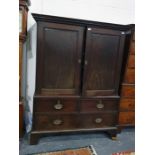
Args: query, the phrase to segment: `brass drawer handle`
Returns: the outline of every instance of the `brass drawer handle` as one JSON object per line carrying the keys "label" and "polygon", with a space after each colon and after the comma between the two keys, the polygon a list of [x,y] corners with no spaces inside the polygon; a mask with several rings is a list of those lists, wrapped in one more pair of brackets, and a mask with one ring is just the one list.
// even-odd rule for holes
{"label": "brass drawer handle", "polygon": [[104,107],[104,103],[103,105],[102,101],[98,101],[100,102],[96,104],[96,107],[99,109],[103,109]]}
{"label": "brass drawer handle", "polygon": [[61,110],[63,108],[63,104],[60,103],[60,101],[59,99],[55,105],[54,104],[54,109],[59,110]]}
{"label": "brass drawer handle", "polygon": [[99,124],[100,123],[101,123],[103,119],[101,118],[96,118],[95,121],[95,123]]}
{"label": "brass drawer handle", "polygon": [[62,120],[58,119],[57,119],[53,121],[53,124],[56,125],[61,125],[62,124]]}

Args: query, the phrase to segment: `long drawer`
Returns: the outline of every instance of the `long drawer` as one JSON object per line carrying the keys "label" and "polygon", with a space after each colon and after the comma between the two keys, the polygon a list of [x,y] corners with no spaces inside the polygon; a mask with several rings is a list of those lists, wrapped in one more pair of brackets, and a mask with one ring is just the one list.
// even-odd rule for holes
{"label": "long drawer", "polygon": [[88,99],[84,99],[80,101],[80,112],[86,113],[89,112],[104,112],[113,111],[117,111],[118,109],[118,99],[94,99],[96,100]]}
{"label": "long drawer", "polygon": [[124,81],[125,83],[129,83],[134,84],[135,82],[135,69],[128,69],[130,68],[126,69],[125,78],[124,76]]}
{"label": "long drawer", "polygon": [[135,85],[133,84],[123,84],[122,87],[121,96],[123,97],[127,97],[132,98],[130,97],[135,97]]}
{"label": "long drawer", "polygon": [[133,111],[135,108],[135,99],[129,98],[130,99],[126,98],[121,98],[120,101],[120,111]]}
{"label": "long drawer", "polygon": [[84,129],[94,128],[111,127],[116,125],[118,116],[118,113],[114,113],[90,114],[77,114],[79,115],[73,114],[61,114],[63,115],[44,113],[36,113],[34,116],[34,130],[50,130],[54,131],[65,130]]}
{"label": "long drawer", "polygon": [[40,99],[35,99],[34,104],[34,111],[37,112],[45,112],[60,113],[66,113],[77,112],[77,104],[78,100],[76,99],[64,99],[58,98],[54,99],[46,98],[38,98]]}
{"label": "long drawer", "polygon": [[135,123],[135,112],[120,112],[119,117],[119,124],[122,125],[134,125]]}
{"label": "long drawer", "polygon": [[129,55],[128,64],[128,68],[135,68],[135,55]]}

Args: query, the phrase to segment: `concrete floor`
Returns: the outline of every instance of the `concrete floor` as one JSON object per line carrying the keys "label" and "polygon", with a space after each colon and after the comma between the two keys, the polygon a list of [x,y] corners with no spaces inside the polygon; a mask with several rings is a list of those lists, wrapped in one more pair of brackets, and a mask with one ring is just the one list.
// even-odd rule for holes
{"label": "concrete floor", "polygon": [[129,128],[127,129],[123,129],[121,133],[117,135],[117,141],[113,141],[107,137],[107,136],[104,132],[100,133],[90,133],[80,134],[60,135],[58,137],[58,135],[47,137],[41,138],[39,141],[37,145],[29,145],[28,142],[27,136],[24,137],[20,142],[19,150],[20,155],[26,155],[34,153],[47,152],[53,151],[66,149],[69,148],[75,148],[82,147],[90,145],[93,145],[98,155],[110,155],[113,153],[128,150],[134,150],[135,148],[135,133],[133,128]]}

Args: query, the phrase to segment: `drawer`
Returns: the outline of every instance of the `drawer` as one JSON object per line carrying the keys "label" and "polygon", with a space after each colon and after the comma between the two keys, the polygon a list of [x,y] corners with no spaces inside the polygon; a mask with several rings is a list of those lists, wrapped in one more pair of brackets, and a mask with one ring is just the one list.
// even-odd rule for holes
{"label": "drawer", "polygon": [[129,69],[129,67],[126,71],[124,79],[125,84],[126,83],[130,83],[134,84],[135,82],[135,69]]}
{"label": "drawer", "polygon": [[81,100],[80,105],[80,111],[83,112],[100,112],[113,111],[117,111],[118,109],[118,99],[116,100],[110,100],[96,99],[98,100],[84,99],[86,100]]}
{"label": "drawer", "polygon": [[135,68],[135,55],[129,55],[128,62],[128,68]]}
{"label": "drawer", "polygon": [[77,100],[75,99],[53,99],[45,98],[43,99],[35,99],[34,107],[34,111],[37,112],[49,112],[56,113],[60,112],[58,113],[71,112],[76,112],[77,110]]}
{"label": "drawer", "polygon": [[122,87],[121,96],[124,97],[135,97],[135,85],[129,84],[130,85],[126,84],[123,84]]}
{"label": "drawer", "polygon": [[130,54],[135,54],[135,42],[133,40],[130,45]]}
{"label": "drawer", "polygon": [[119,117],[119,124],[122,125],[134,125],[135,123],[135,113],[133,112],[120,112]]}
{"label": "drawer", "polygon": [[105,113],[101,114],[81,114],[80,116],[79,127],[82,128],[96,128],[111,127],[116,125],[117,121],[117,113]]}
{"label": "drawer", "polygon": [[130,99],[122,98],[120,101],[120,111],[129,110],[135,110],[135,99]]}
{"label": "drawer", "polygon": [[46,114],[41,113],[37,113],[36,115],[35,113],[34,120],[34,129],[37,130],[51,130],[56,131],[61,130],[74,129],[76,128],[77,122],[76,116],[75,116],[71,114],[66,115],[50,114],[46,113]]}

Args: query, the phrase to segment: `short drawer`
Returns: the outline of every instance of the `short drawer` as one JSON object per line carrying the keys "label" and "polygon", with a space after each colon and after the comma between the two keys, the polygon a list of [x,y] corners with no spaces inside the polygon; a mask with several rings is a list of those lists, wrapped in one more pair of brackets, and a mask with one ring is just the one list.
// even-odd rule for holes
{"label": "short drawer", "polygon": [[45,113],[47,114],[40,113],[38,113],[34,115],[34,129],[37,130],[51,130],[55,131],[62,130],[62,131],[64,130],[71,129],[75,129],[77,124],[77,120],[75,116],[70,114],[66,115],[59,115],[51,114]]}
{"label": "short drawer", "polygon": [[128,64],[128,68],[135,68],[135,55],[129,55]]}
{"label": "short drawer", "polygon": [[135,123],[135,113],[133,112],[120,112],[119,117],[119,124],[122,125],[134,125]]}
{"label": "short drawer", "polygon": [[121,99],[120,100],[120,111],[131,110],[135,110],[135,99],[129,99],[123,98]]}
{"label": "short drawer", "polygon": [[97,128],[110,127],[115,126],[117,122],[117,113],[106,113],[102,114],[81,114],[80,116],[79,127],[82,128]]}
{"label": "short drawer", "polygon": [[98,100],[84,99],[86,100],[81,100],[80,105],[80,111],[83,112],[100,112],[113,111],[117,111],[118,109],[118,100],[111,100],[97,99]]}
{"label": "short drawer", "polygon": [[57,112],[61,113],[66,112],[76,112],[77,110],[77,100],[75,99],[53,99],[45,98],[43,99],[35,99],[34,107],[34,111],[37,112],[50,112],[54,113],[54,112],[58,113]]}
{"label": "short drawer", "polygon": [[121,96],[124,97],[135,97],[135,85],[133,84],[124,84],[122,85]]}
{"label": "short drawer", "polygon": [[129,67],[126,71],[124,79],[125,84],[126,83],[130,83],[134,84],[135,82],[135,69],[129,69]]}

